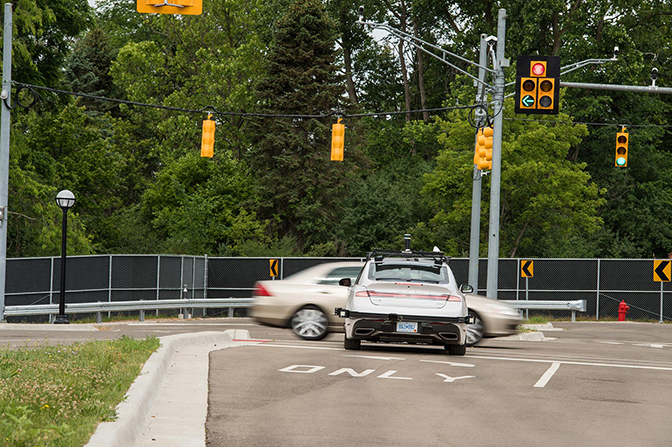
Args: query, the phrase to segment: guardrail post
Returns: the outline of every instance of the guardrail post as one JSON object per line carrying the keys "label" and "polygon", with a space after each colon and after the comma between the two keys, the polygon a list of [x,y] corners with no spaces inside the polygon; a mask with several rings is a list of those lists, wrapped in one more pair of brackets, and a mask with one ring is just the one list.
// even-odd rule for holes
{"label": "guardrail post", "polygon": [[600,296],[600,283],[601,265],[601,261],[598,257],[597,262],[597,285],[596,290],[597,288],[596,299],[596,321],[599,320],[599,316]]}
{"label": "guardrail post", "polygon": [[571,321],[574,322],[575,322],[575,318],[576,312],[575,310],[570,311],[572,312],[572,316]]}
{"label": "guardrail post", "polygon": [[144,322],[145,320],[145,312],[144,310],[140,310],[139,313],[139,322]]}
{"label": "guardrail post", "polygon": [[233,307],[229,307],[228,310],[228,317],[231,318],[233,317],[234,309]]}

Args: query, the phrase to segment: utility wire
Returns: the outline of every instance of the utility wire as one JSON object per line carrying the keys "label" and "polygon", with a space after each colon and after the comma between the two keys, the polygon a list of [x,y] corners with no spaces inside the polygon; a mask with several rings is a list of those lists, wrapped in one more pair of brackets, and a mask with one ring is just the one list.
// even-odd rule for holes
{"label": "utility wire", "polygon": [[[74,96],[120,104],[193,114],[200,114],[208,112],[224,116],[267,118],[287,118],[320,119],[334,116],[346,118],[352,118],[399,115],[440,112],[469,109],[473,112],[476,108],[485,108],[481,104],[404,111],[393,111],[352,114],[337,112],[316,115],[300,114],[282,114],[222,111],[211,105],[205,107],[201,109],[191,109],[136,102],[76,92],[61,90],[49,87],[40,86],[12,81],[13,84],[19,87],[19,91],[23,89],[28,89],[36,96],[35,90],[41,90],[59,94]],[[646,127],[672,128],[672,125],[608,123],[579,122],[575,121],[557,121],[546,121],[549,123],[596,126],[613,126],[620,127],[625,124],[627,128]],[[504,118],[504,120],[515,121],[532,121],[538,122],[542,120],[527,118]],[[27,109],[34,104],[35,100],[26,105],[17,100],[17,104]],[[486,115],[487,121],[491,120],[492,116]]]}
{"label": "utility wire", "polygon": [[[16,85],[21,89],[26,88],[35,94],[34,90],[42,90],[54,93],[62,94],[128,105],[166,110],[187,113],[204,113],[208,112],[224,116],[254,117],[281,118],[312,118],[317,119],[335,116],[346,118],[368,117],[377,116],[397,115],[428,112],[440,112],[452,110],[469,109],[479,106],[474,105],[412,110],[410,111],[396,111],[378,112],[355,114],[349,114],[338,112],[333,112],[325,114],[314,115],[302,114],[281,114],[221,111],[211,105],[205,107],[201,109],[189,109],[150,104],[104,97],[82,93],[66,91],[42,86],[21,83],[13,81],[11,82]],[[29,105],[24,107],[28,109],[34,102]]]}

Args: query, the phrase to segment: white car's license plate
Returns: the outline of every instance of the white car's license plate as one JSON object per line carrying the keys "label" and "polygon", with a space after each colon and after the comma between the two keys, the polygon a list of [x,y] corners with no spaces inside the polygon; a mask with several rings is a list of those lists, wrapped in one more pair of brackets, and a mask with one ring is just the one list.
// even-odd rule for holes
{"label": "white car's license plate", "polygon": [[418,323],[416,322],[398,322],[397,325],[397,332],[413,333],[417,333],[418,332],[418,328],[417,327]]}

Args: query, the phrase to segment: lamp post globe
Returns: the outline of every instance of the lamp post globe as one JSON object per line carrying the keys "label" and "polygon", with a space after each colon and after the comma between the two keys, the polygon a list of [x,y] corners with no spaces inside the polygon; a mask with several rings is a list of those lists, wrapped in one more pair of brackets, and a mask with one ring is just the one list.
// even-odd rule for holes
{"label": "lamp post globe", "polygon": [[65,293],[66,271],[67,234],[67,211],[74,205],[76,200],[74,194],[68,190],[62,190],[57,195],[55,199],[56,204],[63,210],[62,231],[61,262],[60,296],[59,303],[59,311],[54,321],[54,324],[69,324],[68,316],[65,313]]}
{"label": "lamp post globe", "polygon": [[55,200],[57,205],[63,209],[69,209],[74,205],[76,200],[74,194],[69,190],[61,190],[57,195]]}

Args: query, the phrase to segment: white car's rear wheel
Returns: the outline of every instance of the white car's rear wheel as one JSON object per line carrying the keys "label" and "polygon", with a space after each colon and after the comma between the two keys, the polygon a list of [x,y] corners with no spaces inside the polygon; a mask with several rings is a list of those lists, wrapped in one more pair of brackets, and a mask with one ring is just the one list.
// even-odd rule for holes
{"label": "white car's rear wheel", "polygon": [[293,332],[300,337],[307,340],[321,340],[328,334],[328,320],[326,315],[318,308],[314,306],[307,306],[300,309],[292,316],[291,325]]}
{"label": "white car's rear wheel", "polygon": [[344,348],[347,350],[359,350],[361,347],[361,340],[357,339],[349,339],[346,334],[344,341]]}
{"label": "white car's rear wheel", "polygon": [[467,325],[466,345],[470,347],[475,345],[481,341],[484,337],[485,329],[483,322],[479,317],[477,313],[469,311],[469,315],[474,316],[474,323]]}
{"label": "white car's rear wheel", "polygon": [[466,344],[464,345],[445,345],[445,349],[447,350],[450,355],[455,355],[462,356],[466,354]]}

